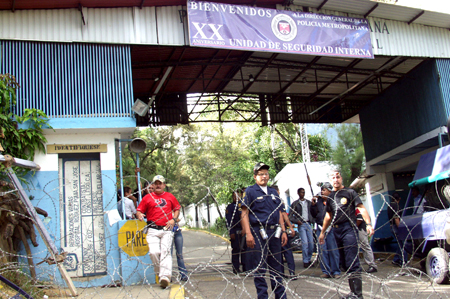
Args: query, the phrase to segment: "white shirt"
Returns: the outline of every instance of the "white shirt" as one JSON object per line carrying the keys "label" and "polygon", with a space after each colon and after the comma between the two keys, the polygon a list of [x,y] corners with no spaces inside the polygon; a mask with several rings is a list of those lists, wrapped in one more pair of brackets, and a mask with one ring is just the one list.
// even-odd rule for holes
{"label": "white shirt", "polygon": [[260,187],[266,195],[267,193],[268,195],[268,187],[266,186],[260,186]]}
{"label": "white shirt", "polygon": [[302,207],[302,217],[304,220],[304,221],[308,222],[309,220],[309,215],[308,206],[306,200],[306,199],[304,200],[299,200]]}
{"label": "white shirt", "polygon": [[[136,209],[133,201],[130,199],[126,197],[124,198],[125,214],[127,218],[128,219],[132,219],[134,214],[136,214]],[[121,205],[122,203],[122,201],[120,201],[119,200],[118,205]],[[120,213],[120,210],[119,211]]]}

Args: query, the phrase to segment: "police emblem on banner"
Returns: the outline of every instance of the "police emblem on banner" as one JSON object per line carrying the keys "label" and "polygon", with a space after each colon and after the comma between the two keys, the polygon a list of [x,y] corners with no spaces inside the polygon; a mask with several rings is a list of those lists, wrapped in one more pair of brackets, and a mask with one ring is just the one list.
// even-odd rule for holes
{"label": "police emblem on banner", "polygon": [[347,204],[348,200],[346,199],[348,198],[342,197],[340,201],[342,205],[343,205]]}
{"label": "police emblem on banner", "polygon": [[278,25],[279,29],[278,27],[280,33],[285,35],[289,34],[291,30],[290,28],[290,24],[288,22],[282,21],[278,23]]}
{"label": "police emblem on banner", "polygon": [[277,38],[281,40],[286,42],[291,41],[297,36],[297,27],[295,21],[289,16],[285,14],[277,14],[272,20],[271,27],[272,31]]}

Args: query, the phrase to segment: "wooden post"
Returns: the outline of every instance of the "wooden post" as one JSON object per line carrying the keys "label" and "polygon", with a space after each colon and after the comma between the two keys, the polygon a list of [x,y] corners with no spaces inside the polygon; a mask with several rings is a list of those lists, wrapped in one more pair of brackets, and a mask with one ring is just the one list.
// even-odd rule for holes
{"label": "wooden post", "polygon": [[34,263],[32,257],[31,250],[26,238],[25,233],[22,227],[19,226],[18,228],[22,242],[23,242],[27,254],[27,258],[30,269],[30,273],[34,284],[36,281],[36,272]]}
{"label": "wooden post", "polygon": [[[56,257],[59,253],[54,243],[46,229],[42,221],[38,215],[35,209],[24,190],[19,180],[10,166],[15,165],[36,169],[41,169],[38,165],[33,162],[25,160],[21,160],[19,165],[15,160],[15,159],[10,156],[0,156],[0,161],[4,161],[4,166],[5,164],[7,174],[11,181],[17,189],[19,194],[22,201],[25,205],[29,214],[35,222],[37,228],[43,240],[47,247],[55,262],[57,261]],[[78,296],[77,291],[62,262],[57,262],[57,265],[62,277],[65,281],[73,297],[74,296]]]}

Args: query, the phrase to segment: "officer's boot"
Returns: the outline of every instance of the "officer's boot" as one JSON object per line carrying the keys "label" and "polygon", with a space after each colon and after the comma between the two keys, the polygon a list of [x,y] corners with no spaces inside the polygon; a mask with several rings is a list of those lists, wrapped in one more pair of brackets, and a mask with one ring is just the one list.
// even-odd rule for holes
{"label": "officer's boot", "polygon": [[362,291],[362,281],[360,277],[353,277],[348,279],[351,292],[346,296],[344,297],[341,298],[343,299],[361,299],[363,298]]}
{"label": "officer's boot", "polygon": [[353,282],[353,286],[354,288],[353,292],[356,296],[358,299],[362,299],[363,298],[362,281],[361,277],[354,277],[356,278],[352,278]]}

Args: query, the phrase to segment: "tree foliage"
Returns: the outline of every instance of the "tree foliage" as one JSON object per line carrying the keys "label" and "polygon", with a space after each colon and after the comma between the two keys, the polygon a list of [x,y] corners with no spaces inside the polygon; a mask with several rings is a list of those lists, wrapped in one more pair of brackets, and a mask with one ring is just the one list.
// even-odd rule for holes
{"label": "tree foliage", "polygon": [[[135,136],[147,140],[147,149],[139,155],[142,177],[151,180],[154,175],[161,174],[167,179],[169,190],[176,195],[180,202],[184,206],[205,200],[209,189],[215,199],[220,203],[230,202],[234,190],[254,184],[252,171],[255,163],[261,161],[271,166],[270,172],[272,180],[287,163],[300,162],[302,158],[300,139],[298,133],[298,125],[292,124],[278,124],[272,127],[262,127],[254,123],[245,124],[233,123],[206,123],[201,125],[195,124],[185,126],[149,128],[135,132]],[[331,146],[323,136],[309,136],[310,140],[311,153],[317,153],[317,160],[322,161],[328,159]],[[127,183],[133,187],[135,158],[136,154],[130,153],[127,147],[124,152],[124,176],[129,176]],[[208,198],[212,204],[211,196]]]}
{"label": "tree foliage", "polygon": [[332,150],[331,159],[332,163],[340,169],[343,177],[344,186],[349,186],[361,173],[365,165],[365,159],[362,135],[359,124],[344,124],[339,126],[334,126],[337,132],[338,138],[336,147]]}
{"label": "tree foliage", "polygon": [[[16,102],[16,89],[20,87],[13,76],[9,74],[0,75],[0,127],[4,137],[1,143],[4,149],[4,154],[8,154],[14,157],[33,161],[35,152],[45,152],[45,145],[46,139],[43,130],[45,128],[51,128],[48,124],[48,118],[46,114],[40,110],[36,109],[25,109],[22,117],[14,113]],[[28,171],[18,170],[19,174],[22,176]],[[25,128],[19,128],[19,124],[23,124]]]}

